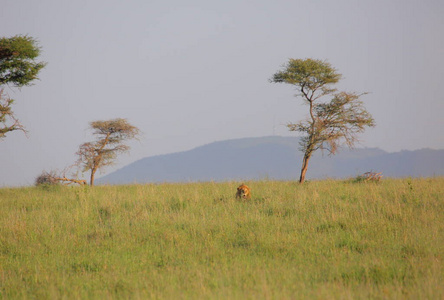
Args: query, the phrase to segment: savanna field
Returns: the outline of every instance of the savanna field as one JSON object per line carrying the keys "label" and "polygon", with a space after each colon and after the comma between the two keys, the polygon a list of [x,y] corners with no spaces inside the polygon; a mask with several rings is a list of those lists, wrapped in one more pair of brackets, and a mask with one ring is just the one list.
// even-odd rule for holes
{"label": "savanna field", "polygon": [[444,177],[418,179],[385,179],[379,183],[359,183],[343,180],[310,181],[301,186],[297,182],[274,181],[245,181],[252,189],[252,200],[236,200],[234,195],[240,182],[130,185],[124,186],[70,187],[56,186],[0,189],[0,298],[7,299],[444,299]]}

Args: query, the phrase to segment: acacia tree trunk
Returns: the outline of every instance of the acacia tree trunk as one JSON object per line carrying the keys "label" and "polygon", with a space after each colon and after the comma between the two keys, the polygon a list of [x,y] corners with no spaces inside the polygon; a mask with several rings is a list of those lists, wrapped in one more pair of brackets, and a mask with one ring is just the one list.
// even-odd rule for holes
{"label": "acacia tree trunk", "polygon": [[97,155],[94,158],[93,166],[91,170],[90,185],[91,186],[95,185],[94,184],[95,174],[97,170],[101,164],[102,159],[103,155],[103,150],[108,143],[109,142],[109,138],[111,134],[109,131],[106,136],[103,140],[103,142],[100,148],[96,150]]}
{"label": "acacia tree trunk", "polygon": [[299,181],[301,185],[302,184],[305,182],[305,178],[308,167],[308,163],[310,159],[311,155],[306,153],[304,156],[303,161],[301,172],[300,179]]}
{"label": "acacia tree trunk", "polygon": [[90,184],[90,186],[93,186],[94,184],[94,180],[96,169],[91,169]]}
{"label": "acacia tree trunk", "polygon": [[90,185],[91,186],[95,185],[94,184],[95,174],[99,166],[100,161],[101,161],[102,156],[100,153],[98,156],[93,159],[93,167],[91,168]]}
{"label": "acacia tree trunk", "polygon": [[311,128],[309,134],[309,141],[306,147],[303,159],[300,178],[299,183],[302,184],[305,182],[305,178],[308,167],[308,163],[314,150],[315,140],[315,126],[316,120],[313,113],[313,100],[310,98],[304,93],[306,97],[310,104],[310,115],[312,120],[311,124]]}
{"label": "acacia tree trunk", "polygon": [[[94,186],[95,174],[99,167],[100,163],[102,159],[102,154],[98,154],[94,159],[94,164],[91,170],[90,182],[90,186]],[[102,148],[103,150],[103,147]]]}

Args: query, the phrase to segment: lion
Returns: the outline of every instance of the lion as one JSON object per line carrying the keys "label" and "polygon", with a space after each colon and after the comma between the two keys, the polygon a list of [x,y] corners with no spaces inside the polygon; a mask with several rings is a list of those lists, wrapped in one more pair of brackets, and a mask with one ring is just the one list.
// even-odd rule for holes
{"label": "lion", "polygon": [[250,199],[251,197],[251,189],[247,186],[243,184],[237,188],[236,198],[243,199]]}

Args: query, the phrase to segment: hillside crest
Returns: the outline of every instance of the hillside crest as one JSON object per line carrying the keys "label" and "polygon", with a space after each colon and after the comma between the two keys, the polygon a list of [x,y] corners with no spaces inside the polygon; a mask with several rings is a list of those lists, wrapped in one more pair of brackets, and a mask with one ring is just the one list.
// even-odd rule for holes
{"label": "hillside crest", "polygon": [[[298,149],[298,138],[294,137],[269,136],[264,137],[236,139],[214,142],[186,151],[148,157],[139,160],[98,179],[97,182],[103,184],[127,184],[134,183],[167,182],[214,181],[268,179],[285,180],[296,180],[299,175],[302,159],[302,154]],[[308,179],[337,178],[353,177],[368,171],[382,172],[385,177],[424,177],[444,175],[444,150],[423,149],[412,151],[404,151],[389,153],[378,148],[364,148],[355,150],[343,149],[334,156],[323,155],[319,150],[311,159],[307,175]]]}

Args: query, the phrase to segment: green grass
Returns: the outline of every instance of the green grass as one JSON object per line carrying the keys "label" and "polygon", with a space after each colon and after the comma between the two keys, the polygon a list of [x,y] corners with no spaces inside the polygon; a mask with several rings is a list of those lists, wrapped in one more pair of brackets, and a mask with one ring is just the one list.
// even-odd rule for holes
{"label": "green grass", "polygon": [[0,298],[7,299],[145,299],[149,298],[174,299],[307,299],[444,299],[444,177],[421,179],[387,179],[379,183],[360,184],[344,181],[315,181],[300,185],[294,182],[262,181],[245,182],[252,188],[253,197],[250,201],[234,199],[237,182],[84,187],[0,188]]}

